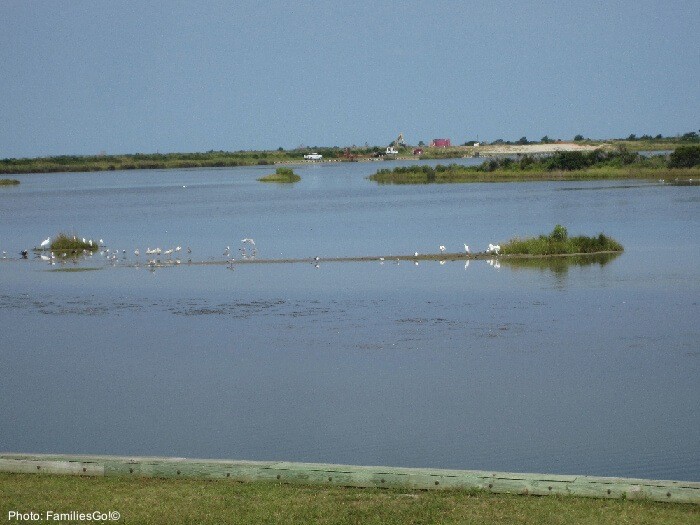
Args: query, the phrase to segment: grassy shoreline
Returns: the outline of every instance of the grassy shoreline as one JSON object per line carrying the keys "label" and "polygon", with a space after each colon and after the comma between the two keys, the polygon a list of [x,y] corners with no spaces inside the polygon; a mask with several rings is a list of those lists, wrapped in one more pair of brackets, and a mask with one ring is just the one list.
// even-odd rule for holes
{"label": "grassy shoreline", "polygon": [[487,160],[479,165],[468,166],[457,164],[431,166],[427,165],[413,165],[379,170],[368,178],[380,184],[414,184],[480,182],[588,180],[623,179],[689,180],[700,176],[700,146],[684,146],[677,149],[667,156],[646,157],[622,148],[615,151],[594,150],[589,152],[573,151],[563,151],[544,156],[521,155]]}
{"label": "grassy shoreline", "polygon": [[[307,164],[302,155],[312,150],[324,156],[322,162],[382,161],[383,147],[327,147],[247,151],[216,151],[181,153],[144,153],[112,155],[67,155],[31,158],[0,158],[0,174],[12,174],[107,171],[119,170],[168,169],[270,165],[283,163],[296,164]],[[399,148],[398,158],[405,160],[462,158],[478,155],[486,157],[512,154],[512,148],[523,148],[513,144],[492,144],[479,147],[459,146],[448,148],[422,147],[421,155],[414,155],[411,147]],[[630,151],[663,151],[675,149],[688,143],[666,140],[638,141],[584,141],[573,143],[558,143],[556,147],[585,148],[606,148],[623,147]],[[536,143],[528,145],[536,148]],[[386,160],[394,160],[390,155]]]}
{"label": "grassy shoreline", "polygon": [[118,511],[121,523],[137,523],[145,525],[191,523],[211,524],[228,523],[315,523],[330,524],[341,523],[398,524],[425,523],[461,524],[480,523],[506,524],[519,523],[566,524],[633,523],[685,524],[700,521],[700,508],[695,505],[672,504],[638,500],[602,500],[564,496],[550,496],[544,497],[498,494],[479,491],[423,491],[404,489],[371,489],[319,486],[292,485],[270,482],[255,482],[245,483],[217,480],[137,478],[112,478],[0,473],[0,514],[7,519],[9,511],[62,512]]}

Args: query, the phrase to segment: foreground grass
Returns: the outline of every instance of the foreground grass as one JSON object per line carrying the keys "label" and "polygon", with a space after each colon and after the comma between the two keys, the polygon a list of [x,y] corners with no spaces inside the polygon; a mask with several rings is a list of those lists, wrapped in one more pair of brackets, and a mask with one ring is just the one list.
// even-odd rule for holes
{"label": "foreground grass", "polygon": [[305,524],[309,523],[328,524],[344,523],[389,524],[437,523],[446,524],[516,524],[520,523],[557,524],[679,524],[700,523],[700,510],[697,506],[640,501],[604,500],[552,496],[542,497],[507,495],[458,491],[436,491],[432,492],[283,485],[265,482],[241,483],[220,481],[106,478],[0,473],[0,516],[6,520],[11,509],[24,512],[117,511],[121,514],[120,524],[235,524],[264,523]]}

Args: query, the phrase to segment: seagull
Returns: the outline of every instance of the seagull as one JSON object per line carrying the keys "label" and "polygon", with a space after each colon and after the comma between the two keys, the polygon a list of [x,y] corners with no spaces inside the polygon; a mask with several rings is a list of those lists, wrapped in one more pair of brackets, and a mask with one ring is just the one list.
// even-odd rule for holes
{"label": "seagull", "polygon": [[440,252],[443,253],[444,253],[446,249],[444,245],[440,245],[439,248]]}
{"label": "seagull", "polygon": [[254,245],[256,244],[252,238],[245,238],[240,241],[243,243],[248,243]]}
{"label": "seagull", "polygon": [[50,237],[48,237],[48,238],[42,241],[40,245],[43,248],[49,244],[50,242]]}
{"label": "seagull", "polygon": [[417,252],[414,252],[414,257],[418,257],[419,256],[419,252],[415,251]]}
{"label": "seagull", "polygon": [[138,250],[137,248],[134,252],[135,256],[137,256],[137,258],[140,254],[139,248]]}
{"label": "seagull", "polygon": [[188,245],[187,249],[187,253],[190,254],[191,254],[191,249]]}
{"label": "seagull", "polygon": [[175,249],[176,252],[182,251],[180,250],[182,249],[181,246],[178,245]]}
{"label": "seagull", "polygon": [[171,248],[172,249],[165,250],[163,253],[166,255],[171,255],[173,253],[173,249]]}

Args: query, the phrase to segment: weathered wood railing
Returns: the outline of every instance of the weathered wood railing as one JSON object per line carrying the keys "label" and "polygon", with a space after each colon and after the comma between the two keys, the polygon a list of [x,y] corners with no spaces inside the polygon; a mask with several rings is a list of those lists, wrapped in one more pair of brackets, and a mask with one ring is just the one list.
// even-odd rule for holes
{"label": "weathered wood railing", "polygon": [[564,475],[505,473],[484,471],[356,466],[324,464],[190,459],[178,458],[56,455],[0,454],[0,472],[66,474],[89,476],[107,476],[175,478],[225,479],[244,482],[265,480],[284,483],[317,484],[362,487],[385,487],[411,489],[453,489],[482,490],[497,493],[544,495],[556,494],[598,498],[624,498],[700,504],[700,483],[679,481]]}

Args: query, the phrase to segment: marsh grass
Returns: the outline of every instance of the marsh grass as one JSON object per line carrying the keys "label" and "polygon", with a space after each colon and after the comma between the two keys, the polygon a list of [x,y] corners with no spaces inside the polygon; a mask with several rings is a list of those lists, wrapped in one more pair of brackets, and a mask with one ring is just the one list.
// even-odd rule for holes
{"label": "marsh grass", "polygon": [[256,180],[263,182],[286,183],[293,183],[297,182],[301,180],[300,176],[294,173],[292,168],[287,168],[281,167],[277,168],[275,173],[266,176]]}
{"label": "marsh grass", "polygon": [[84,512],[116,510],[122,515],[119,523],[135,523],[146,525],[195,523],[200,524],[336,524],[473,524],[574,524],[587,525],[609,523],[686,525],[700,521],[699,506],[627,500],[604,500],[553,496],[539,497],[453,490],[437,491],[350,488],[321,486],[289,485],[267,482],[246,483],[184,479],[112,478],[0,473],[0,515],[7,519],[9,510],[67,512],[76,510]]}
{"label": "marsh grass", "polygon": [[594,237],[581,236],[569,237],[566,228],[560,225],[556,225],[553,231],[548,235],[541,235],[535,238],[514,238],[501,246],[501,253],[505,255],[539,255],[587,254],[605,252],[622,252],[623,248],[621,244],[602,233]]}
{"label": "marsh grass", "polygon": [[84,251],[95,252],[99,250],[99,245],[94,241],[91,246],[89,242],[83,242],[83,240],[77,236],[61,233],[50,243],[50,249],[55,252],[65,253],[69,255],[77,255],[83,253]]}
{"label": "marsh grass", "polygon": [[0,179],[0,186],[6,186],[19,185],[21,181],[14,179]]}

